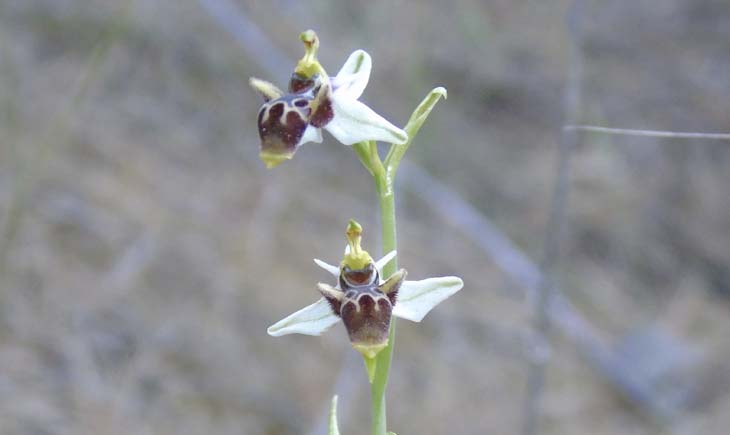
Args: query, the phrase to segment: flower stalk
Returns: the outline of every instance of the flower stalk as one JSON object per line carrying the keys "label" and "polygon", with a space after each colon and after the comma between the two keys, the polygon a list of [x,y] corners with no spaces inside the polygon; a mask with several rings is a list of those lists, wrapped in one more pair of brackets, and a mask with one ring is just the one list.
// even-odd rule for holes
{"label": "flower stalk", "polygon": [[[388,381],[395,342],[396,319],[391,319],[388,344],[376,357],[375,375],[371,384],[372,435],[386,435],[386,411],[385,392]],[[387,177],[387,169],[374,175],[376,187],[379,199],[383,252],[397,251],[395,199],[393,182],[394,178]],[[383,268],[384,276],[389,276],[397,271],[397,256]],[[376,146],[373,142],[373,148],[377,151]]]}

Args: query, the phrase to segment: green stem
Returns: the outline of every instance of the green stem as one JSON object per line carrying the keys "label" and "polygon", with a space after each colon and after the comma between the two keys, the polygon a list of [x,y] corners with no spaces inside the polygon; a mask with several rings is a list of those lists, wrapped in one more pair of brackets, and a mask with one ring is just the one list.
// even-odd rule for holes
{"label": "green stem", "polygon": [[[388,346],[377,355],[377,362],[375,376],[371,388],[372,420],[372,435],[387,435],[385,392],[389,375],[395,341],[395,318],[391,318]],[[392,178],[387,176],[387,171],[376,171],[375,180],[380,204],[383,254],[397,249],[395,205]],[[383,276],[388,277],[397,271],[397,257],[383,268]]]}
{"label": "green stem", "polygon": [[[381,215],[381,222],[383,255],[397,249],[394,186],[395,175],[400,162],[415,136],[439,99],[446,96],[446,90],[439,86],[430,92],[414,111],[404,129],[408,135],[408,140],[403,144],[391,146],[384,162],[380,159],[376,142],[370,141],[355,144],[354,148],[361,162],[374,178],[378,195]],[[372,424],[372,435],[387,435],[385,391],[388,381],[395,341],[395,333],[396,325],[395,318],[391,318],[388,346],[377,354],[375,374],[371,386]],[[383,278],[389,277],[397,271],[397,257],[383,268]]]}

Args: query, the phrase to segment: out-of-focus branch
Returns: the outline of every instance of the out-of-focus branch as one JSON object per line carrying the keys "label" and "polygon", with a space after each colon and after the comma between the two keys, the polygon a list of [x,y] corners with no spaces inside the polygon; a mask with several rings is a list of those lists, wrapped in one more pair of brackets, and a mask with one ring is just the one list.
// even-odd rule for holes
{"label": "out-of-focus branch", "polygon": [[259,27],[244,14],[239,7],[230,0],[198,0],[201,6],[230,34],[235,38],[246,52],[250,59],[254,59],[257,65],[264,69],[267,75],[275,77],[292,68],[294,64],[291,59],[272,43],[270,39],[261,31]]}
{"label": "out-of-focus branch", "polygon": [[563,130],[567,132],[581,131],[608,134],[632,136],[667,138],[697,139],[720,140],[730,140],[730,133],[714,133],[692,132],[685,132],[654,130],[626,129],[618,128],[612,128],[588,125],[564,125]]}

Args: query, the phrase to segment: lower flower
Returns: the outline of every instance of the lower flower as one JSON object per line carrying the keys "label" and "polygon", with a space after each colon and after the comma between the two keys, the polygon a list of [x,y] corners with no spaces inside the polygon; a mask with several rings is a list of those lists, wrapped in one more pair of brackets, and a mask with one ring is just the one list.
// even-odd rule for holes
{"label": "lower flower", "polygon": [[452,276],[432,278],[418,281],[405,281],[407,273],[403,268],[385,280],[381,279],[383,267],[396,257],[396,252],[392,251],[376,262],[360,246],[362,228],[356,222],[350,221],[347,232],[348,244],[344,257],[339,267],[314,259],[315,263],[337,278],[336,286],[319,283],[318,288],[323,297],[316,302],[294,313],[271,326],[267,331],[272,337],[296,333],[308,335],[319,335],[341,320],[347,330],[351,345],[367,359],[373,359],[388,343],[388,333],[392,315],[419,323],[431,309],[461,289],[464,285],[460,278]]}

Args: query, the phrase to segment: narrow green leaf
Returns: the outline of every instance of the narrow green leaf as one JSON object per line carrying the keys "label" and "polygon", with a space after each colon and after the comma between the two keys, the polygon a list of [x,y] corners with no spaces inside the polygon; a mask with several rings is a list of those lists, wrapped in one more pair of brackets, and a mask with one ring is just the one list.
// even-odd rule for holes
{"label": "narrow green leaf", "polygon": [[407,142],[401,145],[395,144],[392,145],[385,160],[385,166],[391,175],[396,170],[403,156],[414,139],[423,124],[438,101],[442,98],[447,98],[447,92],[445,88],[441,87],[437,87],[432,90],[417,107],[412,114],[404,129],[408,136]]}
{"label": "narrow green leaf", "polygon": [[441,87],[437,87],[432,90],[424,99],[414,111],[404,129],[408,134],[410,141],[411,142],[429,115],[433,108],[442,96],[445,100],[447,97],[447,92],[445,88]]}
{"label": "narrow green leaf", "polygon": [[334,395],[332,399],[330,411],[329,416],[329,426],[328,435],[340,435],[337,419],[337,406],[338,396]]}

